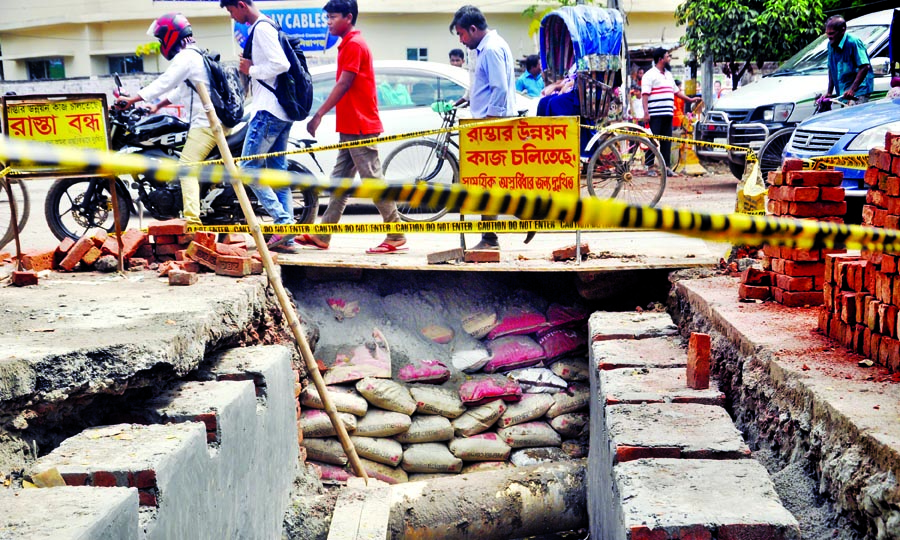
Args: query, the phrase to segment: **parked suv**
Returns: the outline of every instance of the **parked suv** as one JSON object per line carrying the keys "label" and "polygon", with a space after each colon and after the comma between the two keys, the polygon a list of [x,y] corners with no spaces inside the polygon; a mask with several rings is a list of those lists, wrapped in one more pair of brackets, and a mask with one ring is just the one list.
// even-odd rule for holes
{"label": "parked suv", "polygon": [[[824,93],[827,88],[827,39],[823,34],[788,60],[775,72],[720,98],[701,120],[696,131],[697,138],[701,140],[747,147],[759,152],[765,141],[780,131],[789,128],[776,138],[783,149],[794,127],[813,113],[816,96]],[[885,95],[889,87],[889,35],[894,9],[889,9],[847,21],[848,32],[865,43],[875,75],[875,88],[869,99],[877,99]],[[739,178],[743,175],[745,153],[700,146],[697,152],[700,156],[727,162],[733,174]]]}

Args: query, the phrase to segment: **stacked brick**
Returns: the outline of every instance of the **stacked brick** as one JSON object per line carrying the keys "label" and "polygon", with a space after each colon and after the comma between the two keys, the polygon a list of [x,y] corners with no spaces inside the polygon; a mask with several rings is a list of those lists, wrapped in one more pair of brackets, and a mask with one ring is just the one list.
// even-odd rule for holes
{"label": "stacked brick", "polygon": [[[834,255],[826,257],[825,266],[824,310],[819,317],[819,329],[851,350],[867,357],[887,368],[892,372],[900,371],[900,334],[898,330],[898,316],[900,312],[900,273],[898,269],[898,255],[864,251],[860,256]],[[863,225],[899,229],[900,217],[900,133],[887,133],[885,147],[874,148],[870,152],[865,181],[868,186],[867,203],[863,208]]]}
{"label": "stacked brick", "polygon": [[[739,293],[740,298],[763,299],[770,295],[776,302],[789,307],[796,307],[822,304],[825,279],[825,257],[830,254],[843,253],[845,250],[808,250],[774,246],[764,246],[763,268],[769,274],[744,272]],[[773,216],[785,218],[813,219],[841,223],[847,208],[844,190],[841,186],[843,174],[837,171],[802,171],[802,161],[788,159],[779,171],[770,173],[767,210]]]}

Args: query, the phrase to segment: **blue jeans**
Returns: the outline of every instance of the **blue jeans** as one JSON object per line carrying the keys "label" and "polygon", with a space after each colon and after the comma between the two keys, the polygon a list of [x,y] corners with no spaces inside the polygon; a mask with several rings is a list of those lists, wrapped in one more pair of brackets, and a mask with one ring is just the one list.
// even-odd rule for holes
{"label": "blue jeans", "polygon": [[[247,134],[242,151],[242,156],[285,151],[292,122],[279,119],[267,111],[262,110],[256,113],[249,124]],[[250,185],[260,203],[276,224],[294,224],[292,195],[290,187],[280,188],[276,190],[267,186],[254,186]],[[279,156],[242,162],[242,168],[246,169],[257,168],[264,168],[286,170],[286,156]]]}

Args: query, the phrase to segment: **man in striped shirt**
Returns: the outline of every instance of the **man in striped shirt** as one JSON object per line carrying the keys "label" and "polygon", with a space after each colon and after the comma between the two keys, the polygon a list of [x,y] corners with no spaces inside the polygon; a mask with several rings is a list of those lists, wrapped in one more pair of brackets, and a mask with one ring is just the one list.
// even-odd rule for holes
{"label": "man in striped shirt", "polygon": [[[669,52],[662,48],[656,48],[653,52],[654,67],[650,68],[644,75],[642,79],[642,102],[644,110],[644,122],[649,122],[650,128],[653,134],[668,137],[672,136],[674,109],[674,99],[676,95],[686,102],[694,103],[700,100],[699,96],[692,98],[685,95],[676,85],[673,75],[669,70],[671,57]],[[668,176],[675,176],[670,167],[671,151],[671,140],[659,140],[659,146],[665,162]]]}

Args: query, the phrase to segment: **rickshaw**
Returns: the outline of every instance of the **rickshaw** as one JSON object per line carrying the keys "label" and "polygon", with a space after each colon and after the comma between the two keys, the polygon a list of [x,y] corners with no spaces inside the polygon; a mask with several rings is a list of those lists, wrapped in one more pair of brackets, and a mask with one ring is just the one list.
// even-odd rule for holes
{"label": "rickshaw", "polygon": [[648,136],[651,132],[636,124],[620,121],[621,107],[611,107],[625,78],[623,16],[619,10],[586,5],[575,5],[554,10],[543,17],[540,29],[540,54],[546,85],[557,83],[567,77],[574,78],[571,93],[542,98],[537,114],[581,116],[581,128],[582,194],[603,198],[620,198],[631,204],[654,206],[660,199],[666,187],[666,167],[657,144]]}

